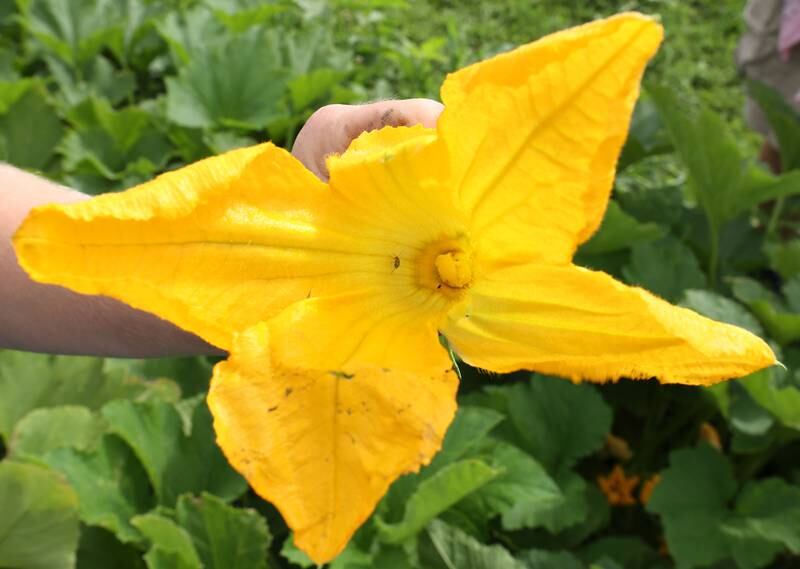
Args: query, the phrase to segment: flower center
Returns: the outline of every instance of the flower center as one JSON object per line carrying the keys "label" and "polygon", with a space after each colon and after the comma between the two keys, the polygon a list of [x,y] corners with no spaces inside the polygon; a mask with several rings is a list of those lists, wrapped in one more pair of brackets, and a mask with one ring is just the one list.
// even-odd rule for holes
{"label": "flower center", "polygon": [[460,297],[470,286],[473,278],[473,257],[471,248],[465,238],[445,239],[431,243],[424,249],[417,262],[418,280],[419,284],[427,288],[436,290],[449,297],[454,298]]}
{"label": "flower center", "polygon": [[444,253],[438,255],[435,260],[435,267],[438,275],[438,279],[440,283],[451,288],[460,289],[468,287],[472,278],[471,256],[463,251],[458,250]]}

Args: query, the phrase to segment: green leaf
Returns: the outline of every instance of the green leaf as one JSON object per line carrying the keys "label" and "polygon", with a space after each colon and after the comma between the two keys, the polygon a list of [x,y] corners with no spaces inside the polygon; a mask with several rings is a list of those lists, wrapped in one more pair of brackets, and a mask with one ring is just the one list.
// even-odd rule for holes
{"label": "green leaf", "polygon": [[753,314],[740,304],[727,297],[709,290],[690,290],[684,292],[683,299],[680,304],[709,318],[738,326],[748,330],[754,334],[761,337],[765,335],[763,328]]}
{"label": "green leaf", "polygon": [[781,166],[784,171],[794,170],[800,168],[800,117],[779,92],[760,81],[749,80],[747,84],[748,93],[758,103],[778,141],[781,158]]}
{"label": "green leaf", "polygon": [[34,83],[32,79],[21,79],[17,80],[0,80],[0,115],[7,113],[10,108],[27,92]]}
{"label": "green leaf", "polygon": [[0,504],[2,508],[0,519],[0,567],[7,569],[73,569],[79,536],[79,528],[77,510],[77,498],[74,492],[59,475],[43,467],[4,460],[0,464]]}
{"label": "green leaf", "polygon": [[39,83],[28,88],[0,118],[0,137],[3,141],[4,152],[0,158],[18,167],[41,170],[48,165],[63,134],[63,129],[60,120],[48,101],[44,87]]}
{"label": "green leaf", "polygon": [[642,223],[621,209],[617,201],[610,201],[601,226],[596,234],[579,249],[582,254],[599,254],[612,252],[630,248],[637,244],[653,240],[663,236],[664,229],[653,223]]}
{"label": "green leaf", "polygon": [[629,133],[621,154],[618,165],[619,172],[637,162],[649,157],[664,153],[670,150],[671,145],[663,126],[658,110],[648,96],[644,94],[637,102],[631,122]]}
{"label": "green leaf", "polygon": [[429,466],[419,474],[423,477],[428,477],[444,466],[461,458],[481,444],[492,429],[503,420],[503,415],[490,409],[471,406],[461,406],[458,410],[455,419],[448,429],[441,450],[435,457]]}
{"label": "green leaf", "polygon": [[749,307],[769,333],[782,344],[787,344],[800,339],[800,314],[795,314],[789,311],[785,303],[775,294],[756,281],[745,277],[730,278],[731,288],[734,296]]}
{"label": "green leaf", "polygon": [[163,168],[173,154],[172,146],[165,134],[160,132],[151,114],[139,108],[129,107],[116,112],[106,100],[91,97],[70,111],[69,119],[77,127],[67,135],[61,147],[64,156],[63,167],[69,173],[96,174],[110,180],[121,180],[132,173],[150,175]]}
{"label": "green leaf", "polygon": [[785,279],[789,279],[800,273],[800,238],[787,241],[773,242],[767,244],[764,249],[770,261],[770,267],[779,273]]}
{"label": "green leaf", "polygon": [[177,523],[166,516],[156,513],[149,513],[132,518],[131,522],[147,539],[152,545],[145,558],[149,569],[204,569],[189,533]]}
{"label": "green leaf", "polygon": [[502,521],[504,529],[513,530],[544,527],[551,532],[556,533],[575,526],[586,520],[589,513],[588,494],[589,488],[583,478],[574,472],[566,470],[556,477],[555,481],[562,496],[561,501],[549,500],[543,503],[517,503],[504,513]]}
{"label": "green leaf", "polygon": [[315,563],[301,550],[294,545],[293,535],[289,535],[285,540],[280,551],[281,556],[295,565],[297,565],[305,569],[310,568],[315,566]]}
{"label": "green leaf", "polygon": [[176,65],[180,66],[189,64],[195,55],[206,49],[209,38],[217,38],[224,37],[224,29],[221,23],[206,6],[196,6],[189,10],[171,11],[162,18],[157,19],[154,23],[160,35],[168,44]]}
{"label": "green leaf", "polygon": [[[601,447],[610,428],[612,415],[611,410],[593,386],[586,384],[577,385],[562,379],[534,374],[529,382],[489,390],[492,395],[501,399],[506,407],[510,423],[508,427],[515,431],[510,441],[526,450],[553,475],[569,469],[576,461]],[[501,428],[500,432],[507,432]]]}
{"label": "green leaf", "polygon": [[128,522],[132,517],[148,510],[154,505],[147,478],[134,454],[122,441],[113,436],[106,435],[94,451],[84,452],[68,448],[59,449],[51,452],[44,459],[47,464],[65,475],[80,498],[79,508],[81,520],[87,524],[104,528],[112,532],[123,542],[140,542],[141,534]]}
{"label": "green leaf", "polygon": [[98,54],[103,48],[121,40],[121,32],[118,3],[111,0],[83,0],[79,2],[64,2],[60,0],[27,0],[20,3],[24,17],[21,22],[37,43],[40,49],[53,54],[73,65],[89,60]]}
{"label": "green leaf", "polygon": [[693,567],[710,564],[726,558],[730,549],[727,539],[719,528],[727,513],[727,504],[736,491],[736,485],[730,465],[720,453],[705,444],[697,448],[676,451],[670,454],[670,467],[662,473],[662,479],[655,488],[647,505],[647,510],[661,515],[669,550],[678,563],[687,567]]}
{"label": "green leaf", "polygon": [[671,236],[660,240],[633,246],[630,263],[623,268],[623,274],[627,282],[644,288],[672,302],[679,300],[687,289],[703,289],[707,284],[705,275],[692,251],[680,241]]}
{"label": "green leaf", "polygon": [[272,20],[278,15],[288,10],[288,6],[281,5],[276,3],[265,3],[261,0],[208,0],[209,5],[213,8],[216,16],[231,32],[240,33],[254,26],[262,26]]}
{"label": "green leaf", "polygon": [[309,73],[292,78],[287,84],[293,109],[299,111],[309,108],[315,103],[329,99],[331,90],[344,78],[345,74],[334,69],[326,68],[321,68],[313,70]]}
{"label": "green leaf", "polygon": [[400,543],[416,535],[429,521],[490,481],[503,473],[478,460],[464,460],[446,466],[429,478],[421,482],[409,499],[402,520],[394,524],[388,524],[376,518],[380,537],[383,542],[395,544]]}
{"label": "green leaf", "polygon": [[526,569],[584,569],[584,566],[577,557],[566,551],[553,551],[530,549],[517,556]]}
{"label": "green leaf", "polygon": [[778,387],[775,383],[774,375],[770,369],[760,371],[738,380],[738,384],[744,387],[756,403],[771,413],[782,425],[800,431],[800,390],[792,386]]}
{"label": "green leaf", "polygon": [[647,506],[648,510],[661,515],[669,550],[680,567],[704,566],[732,558],[741,568],[757,568],[766,566],[785,546],[795,552],[800,543],[800,526],[797,519],[800,514],[800,488],[790,486],[782,481],[774,479],[749,483],[739,495],[734,509],[730,504],[737,490],[731,467],[723,455],[709,446],[703,445],[697,448],[675,451],[670,456],[670,467],[662,473],[662,480],[656,487]]}
{"label": "green leaf", "polygon": [[[487,518],[512,511],[515,518],[520,511],[534,512],[546,510],[563,503],[565,499],[559,487],[536,460],[526,453],[507,443],[497,442],[492,445],[487,458],[491,467],[502,473],[481,488],[464,499],[466,505],[479,511]],[[503,517],[504,528],[507,522]]]}
{"label": "green leaf", "polygon": [[656,86],[648,89],[665,123],[678,155],[688,170],[690,180],[698,201],[706,212],[714,234],[728,221],[762,202],[800,193],[800,173],[795,172],[776,177],[754,166],[752,161],[744,159],[733,134],[723,118],[706,108],[695,108],[675,96],[674,89],[663,86]]}
{"label": "green leaf", "polygon": [[167,118],[179,125],[195,128],[223,127],[256,130],[264,128],[267,123],[284,113],[279,102],[286,89],[286,77],[276,61],[276,54],[260,33],[247,33],[224,42],[214,44],[194,55],[188,65],[180,70],[178,78],[167,78]]}
{"label": "green leaf", "polygon": [[432,546],[424,548],[420,558],[424,567],[432,569],[525,569],[525,565],[516,559],[505,549],[498,545],[489,546],[481,543],[457,528],[451,526],[439,520],[434,520],[428,526],[427,533]]}
{"label": "green leaf", "polygon": [[737,501],[736,512],[745,519],[748,527],[756,534],[766,540],[781,543],[793,553],[800,553],[800,487],[791,485],[778,478],[769,478],[748,483],[743,490]]}
{"label": "green leaf", "polygon": [[[771,415],[761,405],[757,404],[746,388],[746,382],[730,382],[730,393],[729,420],[735,431],[753,437],[765,436],[776,422]],[[755,374],[760,377],[756,380],[762,383],[766,379],[765,375]]]}
{"label": "green leaf", "polygon": [[207,493],[203,493],[200,498],[184,494],[179,498],[176,510],[176,518],[180,525],[185,528],[191,537],[204,569],[226,569],[236,567],[245,567],[255,569],[266,569],[267,552],[272,539],[263,517],[253,510],[228,506],[223,500]]}
{"label": "green leaf", "polygon": [[111,369],[111,361],[98,358],[41,355],[6,350],[0,352],[0,436],[7,440],[17,422],[33,409],[72,405],[84,406],[92,410],[98,409],[107,402],[119,398],[148,398],[154,394],[175,396],[175,390],[169,388],[170,382],[146,382],[131,376],[123,369]]}
{"label": "green leaf", "polygon": [[41,457],[51,450],[67,447],[79,450],[86,450],[95,446],[101,435],[104,427],[103,422],[86,407],[76,406],[63,406],[32,410],[16,424],[9,441],[9,457],[31,456]]}
{"label": "green leaf", "polygon": [[160,503],[170,506],[174,504],[180,494],[208,491],[226,500],[232,500],[240,496],[247,488],[245,481],[230,467],[215,442],[210,414],[204,402],[197,404],[192,415],[190,434],[185,435],[183,419],[174,405],[160,402],[137,403],[125,400],[110,402],[102,410],[102,414],[108,422],[110,431],[118,435],[130,445],[146,470]]}

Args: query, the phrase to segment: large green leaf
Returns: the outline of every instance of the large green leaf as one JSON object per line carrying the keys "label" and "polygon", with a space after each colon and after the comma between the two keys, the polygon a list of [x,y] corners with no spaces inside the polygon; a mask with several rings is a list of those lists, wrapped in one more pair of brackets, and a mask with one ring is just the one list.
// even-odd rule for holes
{"label": "large green leaf", "polygon": [[0,567],[7,569],[70,569],[74,567],[79,534],[76,494],[59,475],[43,467],[4,460],[0,464],[0,505],[2,513],[0,517]]}
{"label": "large green leaf", "polygon": [[151,547],[145,557],[149,569],[204,569],[189,533],[171,518],[156,512],[134,517],[131,522],[147,539],[150,543]]}
{"label": "large green leaf", "polygon": [[730,505],[738,490],[730,464],[722,454],[705,444],[695,449],[686,449],[673,452],[670,457],[670,467],[662,473],[662,480],[656,487],[647,506],[648,510],[660,514],[670,552],[681,567],[698,567],[732,559],[743,569],[766,567],[777,554],[786,548],[796,551],[800,541],[800,526],[797,522],[800,514],[800,489],[774,479],[751,483],[737,496],[735,508]]}
{"label": "large green leaf", "polygon": [[759,336],[764,336],[764,331],[755,316],[739,303],[727,297],[709,290],[691,290],[684,290],[683,298],[680,304],[710,318],[744,328]]}
{"label": "large green leaf", "polygon": [[[589,487],[581,476],[569,470],[565,470],[556,477],[555,481],[562,499],[549,499],[540,503],[527,502],[523,501],[516,503],[503,514],[502,522],[505,529],[513,530],[543,527],[555,533],[574,527],[587,520],[589,509],[588,495]],[[605,516],[607,512],[598,508],[598,512]]]}
{"label": "large green leaf", "polygon": [[190,535],[204,569],[226,569],[236,567],[259,569],[266,569],[267,552],[271,541],[271,536],[263,517],[254,510],[233,507],[228,505],[221,499],[204,492],[200,497],[184,495],[179,498],[176,510],[176,520]]}
{"label": "large green leaf", "polygon": [[789,279],[800,274],[800,239],[791,239],[793,240],[774,242],[768,243],[764,248],[765,252],[769,258],[771,268],[776,271],[785,279]]}
{"label": "large green leaf", "polygon": [[125,399],[109,403],[102,410],[102,415],[108,422],[110,431],[118,435],[130,445],[146,470],[160,503],[170,506],[174,504],[180,494],[208,491],[228,500],[232,500],[240,496],[247,488],[246,483],[228,464],[215,442],[210,413],[204,401],[197,403],[191,412],[190,429],[187,434],[184,430],[184,421],[174,405],[162,402],[136,403]]}
{"label": "large green leaf", "polygon": [[36,409],[27,414],[16,424],[9,441],[9,456],[14,457],[26,456],[41,457],[51,450],[68,447],[80,450],[86,450],[94,446],[101,436],[104,426],[103,421],[86,407],[76,406],[62,406],[49,408]]}
{"label": "large green leaf", "polygon": [[664,86],[653,86],[648,90],[662,117],[679,156],[686,167],[697,199],[705,211],[711,224],[715,239],[723,224],[762,202],[800,193],[800,173],[791,173],[777,177],[755,167],[752,160],[747,160],[743,157],[735,138],[725,120],[707,108],[695,108],[685,101],[681,101],[672,88]]}
{"label": "large green leaf", "polygon": [[778,141],[781,158],[781,166],[784,171],[793,170],[800,168],[800,117],[779,92],[760,81],[749,81],[747,85],[749,94],[756,101],[763,112]]}
{"label": "large green leaf", "polygon": [[534,374],[529,382],[516,384],[506,387],[494,387],[487,389],[491,398],[508,414],[509,420],[498,427],[497,432],[528,452],[553,475],[567,470],[579,459],[601,447],[610,428],[612,415],[611,410],[593,386],[586,384],[577,385],[561,379]]}
{"label": "large green leaf", "polygon": [[430,545],[421,549],[421,560],[424,567],[431,569],[525,569],[526,565],[516,559],[505,549],[499,545],[489,546],[481,543],[457,528],[451,526],[439,520],[435,520],[427,527],[427,534],[430,540]]}
{"label": "large green leaf", "polygon": [[663,228],[653,223],[641,223],[621,209],[617,201],[610,201],[601,226],[596,234],[579,249],[582,254],[594,254],[607,253],[629,248],[637,244],[653,240],[663,236],[664,232]]}
{"label": "large green leaf", "polygon": [[70,405],[77,405],[96,410],[107,402],[119,398],[146,398],[156,395],[171,399],[177,397],[177,392],[172,382],[146,382],[132,376],[120,368],[110,369],[108,359],[41,355],[5,350],[0,352],[0,436],[7,440],[17,422],[33,409]]}
{"label": "large green leaf", "polygon": [[627,140],[620,156],[618,167],[620,171],[637,162],[649,157],[664,153],[670,150],[671,145],[662,123],[661,118],[655,106],[645,93],[637,102],[631,122]]}
{"label": "large green leaf", "polygon": [[217,42],[196,53],[188,64],[180,70],[178,77],[167,79],[167,118],[180,125],[195,128],[227,127],[256,130],[264,128],[268,122],[278,117],[284,112],[280,106],[280,100],[286,89],[286,77],[278,62],[274,48],[265,41],[263,35],[255,30],[223,42]]}
{"label": "large green leaf", "polygon": [[8,80],[0,80],[0,115],[5,114],[14,104],[19,99],[23,96],[34,83],[32,79],[10,79]]}
{"label": "large green leaf", "polygon": [[82,0],[78,2],[66,2],[62,0],[26,0],[20,3],[23,14],[22,24],[35,40],[39,49],[55,55],[73,65],[89,60],[105,47],[121,41],[121,29],[119,15],[120,2],[112,0]]}
{"label": "large green leaf", "polygon": [[[562,504],[565,498],[556,482],[550,477],[546,471],[533,457],[512,445],[500,441],[486,445],[490,447],[486,461],[501,474],[464,499],[464,503],[467,507],[481,512],[486,519],[511,512],[509,518],[515,522],[520,512],[525,511],[532,515]],[[519,527],[517,523],[511,523],[515,530]],[[504,515],[503,522],[506,527],[508,521]]]}
{"label": "large green leaf", "polygon": [[133,174],[150,177],[165,166],[173,153],[173,149],[166,135],[161,133],[154,117],[149,113],[137,107],[128,107],[122,110],[114,110],[106,100],[90,97],[71,111],[69,117],[75,128],[67,134],[61,148],[64,157],[63,168],[70,173],[96,174],[110,180],[121,180]]}
{"label": "large green leaf", "polygon": [[693,252],[682,242],[671,236],[660,240],[643,243],[633,247],[630,262],[623,269],[623,274],[627,282],[643,287],[673,303],[682,297],[686,289],[705,288],[706,279]]}
{"label": "large green leaf", "polygon": [[782,344],[790,343],[800,339],[800,313],[793,312],[780,297],[757,281],[743,276],[730,279],[732,292],[736,299],[747,305],[757,317],[772,337],[776,339]]}
{"label": "large green leaf", "polygon": [[0,138],[3,149],[0,159],[19,167],[31,169],[43,169],[48,165],[63,134],[63,128],[59,118],[50,104],[41,84],[36,83],[24,91],[0,118]]}
{"label": "large green leaf", "polygon": [[421,482],[409,499],[402,519],[399,523],[389,524],[376,518],[381,539],[387,543],[400,543],[416,535],[430,520],[503,473],[478,460],[468,459],[448,465],[429,478]]}
{"label": "large green leaf", "polygon": [[750,375],[737,381],[739,385],[743,386],[756,403],[768,411],[783,425],[793,429],[800,430],[800,390],[792,386],[779,387],[776,383],[773,371],[768,369]]}
{"label": "large green leaf", "polygon": [[80,501],[79,507],[81,520],[87,524],[104,528],[112,532],[123,542],[137,542],[141,540],[140,534],[130,523],[131,518],[150,509],[153,505],[152,492],[142,467],[126,444],[116,437],[105,435],[96,450],[88,452],[67,448],[52,451],[44,459],[51,467],[63,473],[78,494]]}
{"label": "large green leaf", "polygon": [[788,484],[783,480],[776,478],[770,478],[748,483],[737,500],[736,511],[740,516],[746,519],[747,526],[756,534],[769,541],[780,542],[794,554],[800,553],[800,487]]}

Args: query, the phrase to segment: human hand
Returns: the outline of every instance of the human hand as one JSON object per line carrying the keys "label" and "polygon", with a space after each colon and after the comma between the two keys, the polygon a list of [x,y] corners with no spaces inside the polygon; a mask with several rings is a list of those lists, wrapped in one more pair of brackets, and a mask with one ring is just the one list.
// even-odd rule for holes
{"label": "human hand", "polygon": [[390,100],[360,105],[344,105],[338,104],[325,106],[319,109],[311,116],[297,135],[291,153],[297,158],[311,171],[321,179],[327,180],[328,173],[325,163],[326,156],[344,152],[352,140],[363,132],[378,129],[384,126],[409,126],[418,124],[435,129],[437,119],[443,108],[442,104],[434,100],[418,98],[403,100]]}

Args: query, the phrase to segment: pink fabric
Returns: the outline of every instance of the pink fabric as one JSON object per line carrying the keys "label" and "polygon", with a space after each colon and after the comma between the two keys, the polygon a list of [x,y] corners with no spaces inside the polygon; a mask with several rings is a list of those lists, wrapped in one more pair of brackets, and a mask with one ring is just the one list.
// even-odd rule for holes
{"label": "pink fabric", "polygon": [[800,42],[800,0],[784,0],[780,24],[780,28],[778,42],[778,49],[783,60],[788,62],[792,48]]}

